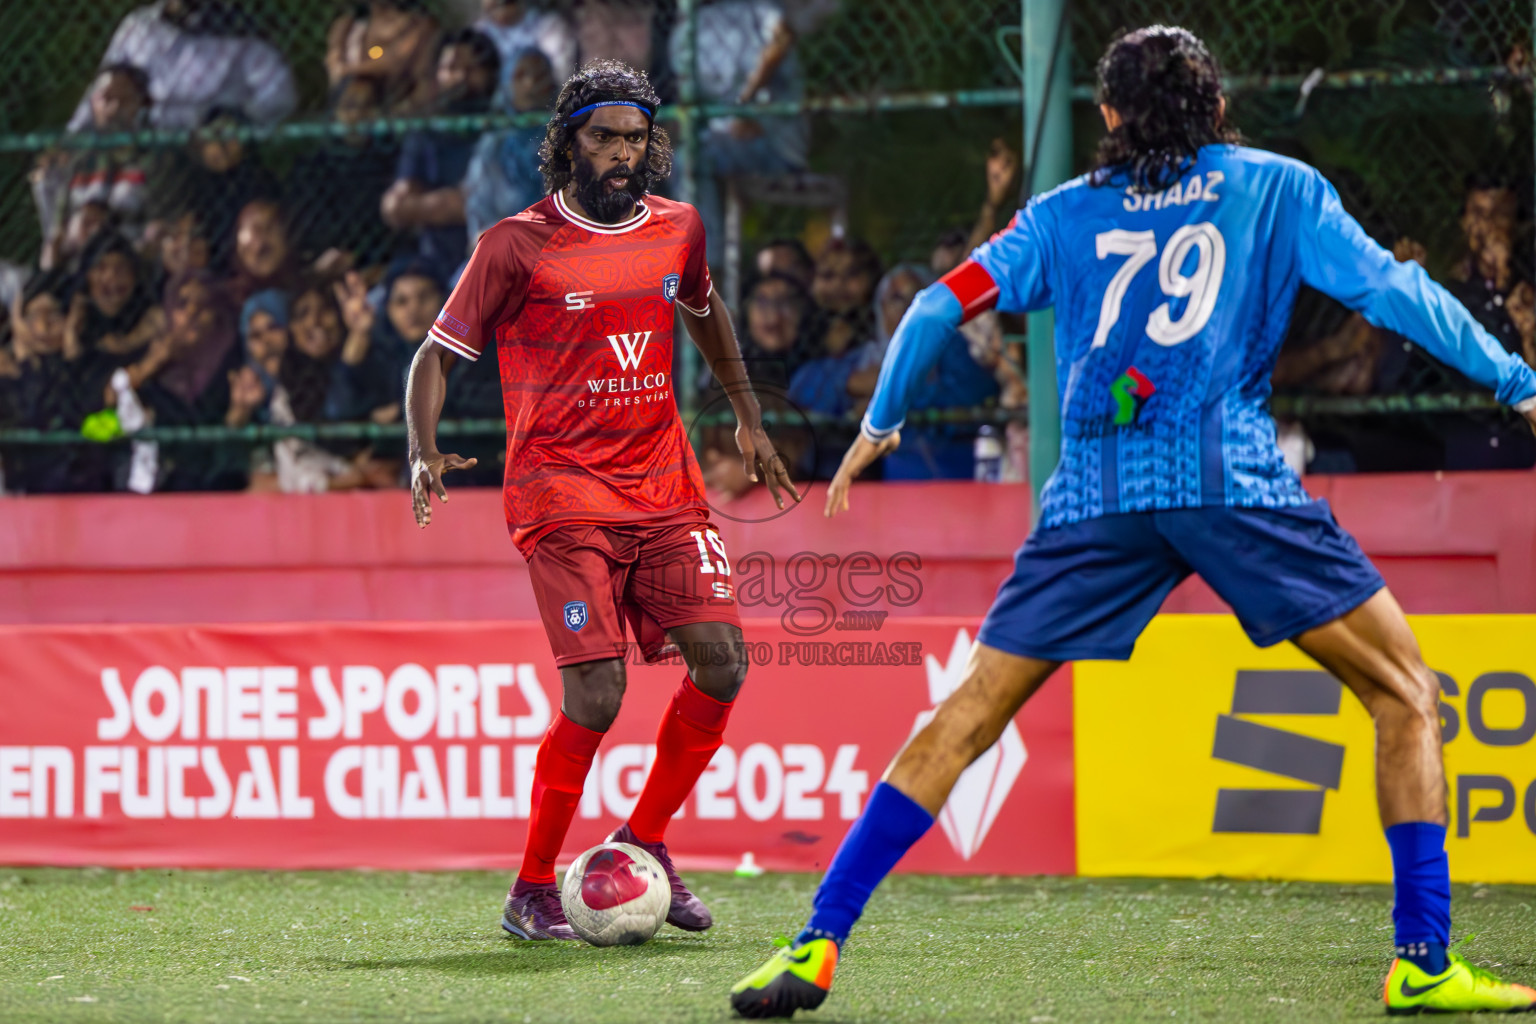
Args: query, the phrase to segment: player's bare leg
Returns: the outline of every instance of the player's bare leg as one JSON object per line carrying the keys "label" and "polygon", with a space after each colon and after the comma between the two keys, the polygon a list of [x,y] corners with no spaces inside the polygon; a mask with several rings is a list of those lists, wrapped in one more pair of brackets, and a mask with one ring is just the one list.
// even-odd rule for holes
{"label": "player's bare leg", "polygon": [[680,647],[689,672],[669,704],[657,734],[657,757],[629,821],[610,836],[610,841],[635,843],[656,857],[668,875],[673,893],[667,922],[689,931],[703,931],[713,924],[709,910],[685,885],[674,866],[663,839],[666,826],[687,797],[720,745],[730,708],[746,678],[748,660],[739,627],[725,622],[700,622],[674,627],[668,634]]}
{"label": "player's bare leg", "polygon": [[581,663],[561,668],[563,693],[561,709],[539,746],[531,797],[531,813],[523,862],[505,903],[502,925],[509,934],[526,939],[575,939],[564,914],[553,868],[576,810],[599,743],[619,712],[627,682],[623,660],[614,658]]}
{"label": "player's bare leg", "polygon": [[842,943],[877,885],[916,841],[928,831],[961,773],[996,742],[1007,723],[1060,663],[1013,655],[979,643],[973,646],[960,687],[939,706],[932,720],[903,747],[839,848],[817,892],[812,918],[794,942],[732,988],[731,1003],[740,1015],[753,1018],[790,1016],[795,1010],[819,1007],[830,989]]}
{"label": "player's bare leg", "polygon": [[1424,663],[1417,641],[1401,609],[1385,588],[1350,613],[1297,637],[1294,642],[1344,683],[1366,707],[1376,730],[1376,771],[1379,811],[1383,828],[1406,822],[1430,822],[1443,826],[1447,823],[1446,786],[1441,749],[1438,678]]}
{"label": "player's bare leg", "polygon": [[961,685],[938,708],[932,720],[907,743],[889,767],[883,779],[935,816],[942,808],[961,773],[996,742],[1009,721],[1061,663],[1016,656],[977,642],[972,649]]}
{"label": "player's bare leg", "polygon": [[1407,1014],[1485,1010],[1523,1010],[1536,1008],[1536,990],[1505,982],[1445,948],[1449,938],[1450,883],[1444,843],[1447,809],[1438,706],[1440,693],[1438,679],[1425,663],[1402,609],[1385,588],[1350,613],[1295,638],[1294,642],[1342,681],[1366,706],[1376,729],[1376,767],[1379,814],[1392,850],[1396,891],[1394,914],[1398,957],[1388,974],[1383,995],[1389,1013]]}
{"label": "player's bare leg", "polygon": [[581,726],[599,733],[606,733],[619,713],[627,685],[625,666],[622,659],[614,658],[581,663],[561,668],[562,692],[562,713]]}

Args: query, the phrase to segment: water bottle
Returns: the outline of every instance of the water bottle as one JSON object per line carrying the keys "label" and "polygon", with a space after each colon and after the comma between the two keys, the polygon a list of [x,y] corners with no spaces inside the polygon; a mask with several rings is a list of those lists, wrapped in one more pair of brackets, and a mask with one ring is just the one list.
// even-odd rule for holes
{"label": "water bottle", "polygon": [[[128,477],[126,485],[128,490],[141,494],[153,493],[158,473],[158,441],[137,441],[132,442]],[[125,369],[119,368],[114,373],[110,382],[117,398],[116,410],[123,433],[131,435],[148,424],[148,417],[145,409],[131,385],[130,377]]]}
{"label": "water bottle", "polygon": [[979,482],[998,483],[1001,479],[1003,447],[996,428],[990,425],[984,425],[979,428],[974,444],[974,479]]}

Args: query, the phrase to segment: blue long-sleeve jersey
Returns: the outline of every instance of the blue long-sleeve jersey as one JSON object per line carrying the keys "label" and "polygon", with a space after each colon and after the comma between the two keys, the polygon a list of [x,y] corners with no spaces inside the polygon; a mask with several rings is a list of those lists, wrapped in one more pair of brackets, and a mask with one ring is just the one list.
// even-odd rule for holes
{"label": "blue long-sleeve jersey", "polygon": [[1334,188],[1313,167],[1263,151],[1228,145],[1205,146],[1178,182],[1162,192],[1141,194],[1117,179],[1098,185],[1089,174],[1032,199],[1008,227],[976,250],[961,268],[919,295],[895,334],[864,422],[865,435],[875,440],[900,426],[921,382],[958,323],[993,301],[1002,312],[1024,312],[1055,306],[1055,346],[1062,425],[1061,461],[1043,491],[1041,526],[1049,527],[1114,513],[1215,505],[1287,507],[1310,501],[1278,450],[1268,407],[1271,374],[1302,282],[1361,312],[1370,323],[1397,332],[1521,409],[1536,401],[1536,372],[1505,349],[1415,263],[1396,261],[1345,212]]}

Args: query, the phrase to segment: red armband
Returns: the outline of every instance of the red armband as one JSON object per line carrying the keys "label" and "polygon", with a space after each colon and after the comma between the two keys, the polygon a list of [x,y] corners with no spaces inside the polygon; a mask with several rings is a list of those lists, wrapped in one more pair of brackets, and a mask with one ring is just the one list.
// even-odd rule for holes
{"label": "red armband", "polygon": [[962,308],[962,323],[968,321],[996,304],[999,294],[998,286],[985,268],[971,260],[966,260],[953,270],[943,276],[940,280],[956,297]]}

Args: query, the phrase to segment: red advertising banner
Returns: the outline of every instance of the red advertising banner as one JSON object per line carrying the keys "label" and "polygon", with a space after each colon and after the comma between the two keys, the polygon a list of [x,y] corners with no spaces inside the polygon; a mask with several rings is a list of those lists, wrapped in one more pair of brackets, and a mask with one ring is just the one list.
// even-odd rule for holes
{"label": "red advertising banner", "polygon": [[[521,856],[537,745],[560,701],[559,676],[538,623],[42,627],[0,628],[0,862],[70,865],[292,868],[511,868]],[[896,750],[960,680],[975,623],[967,619],[907,618],[860,623],[861,629],[799,637],[775,619],[746,622],[753,665],[720,750],[668,832],[669,845],[685,867],[730,868],[749,852],[767,869],[823,868]],[[902,864],[907,870],[956,873],[1071,873],[1075,870],[1071,693],[1064,672],[1040,692],[994,747],[963,776],[939,823]],[[600,750],[564,852],[568,858],[601,841],[631,810],[649,769],[658,717],[684,672],[680,665],[630,667],[626,704]]]}

